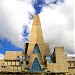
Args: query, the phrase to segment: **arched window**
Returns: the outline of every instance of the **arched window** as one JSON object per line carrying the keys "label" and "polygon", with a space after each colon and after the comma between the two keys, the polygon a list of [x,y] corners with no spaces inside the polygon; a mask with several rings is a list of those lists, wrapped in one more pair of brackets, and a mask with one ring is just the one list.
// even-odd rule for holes
{"label": "arched window", "polygon": [[35,54],[36,53],[40,53],[40,50],[38,44],[35,44],[33,52]]}
{"label": "arched window", "polygon": [[35,58],[33,64],[32,62],[31,70],[34,71],[40,71],[41,69],[41,67],[37,58]]}

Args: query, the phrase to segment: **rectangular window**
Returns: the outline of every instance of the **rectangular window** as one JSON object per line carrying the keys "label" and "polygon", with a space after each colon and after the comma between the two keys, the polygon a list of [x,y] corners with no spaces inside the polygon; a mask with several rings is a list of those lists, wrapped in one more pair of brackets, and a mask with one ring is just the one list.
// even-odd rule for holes
{"label": "rectangular window", "polygon": [[18,69],[18,67],[14,67],[14,71],[17,71]]}
{"label": "rectangular window", "polygon": [[70,61],[70,65],[71,67],[71,63]]}
{"label": "rectangular window", "polygon": [[11,65],[11,61],[8,61],[8,65]]}
{"label": "rectangular window", "polygon": [[12,65],[15,65],[15,61],[12,61]]}
{"label": "rectangular window", "polygon": [[18,67],[18,71],[21,71],[21,67]]}
{"label": "rectangular window", "polygon": [[16,65],[19,65],[19,61],[16,61]]}

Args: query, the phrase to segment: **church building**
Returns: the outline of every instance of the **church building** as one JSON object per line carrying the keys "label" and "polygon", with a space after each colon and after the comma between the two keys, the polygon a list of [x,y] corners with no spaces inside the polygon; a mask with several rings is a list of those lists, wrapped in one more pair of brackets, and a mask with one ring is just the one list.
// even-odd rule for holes
{"label": "church building", "polygon": [[67,57],[67,56],[64,51],[64,47],[55,47],[53,52],[52,54],[50,53],[49,44],[45,43],[44,40],[42,32],[41,24],[40,20],[39,15],[34,15],[33,24],[32,22],[32,27],[30,35],[29,42],[24,44],[24,52],[18,51],[6,51],[4,58],[5,59],[0,60],[0,73],[5,73],[6,75],[11,74],[18,74],[22,75],[20,74],[27,75],[36,75],[34,74],[41,75],[75,75],[75,57]]}

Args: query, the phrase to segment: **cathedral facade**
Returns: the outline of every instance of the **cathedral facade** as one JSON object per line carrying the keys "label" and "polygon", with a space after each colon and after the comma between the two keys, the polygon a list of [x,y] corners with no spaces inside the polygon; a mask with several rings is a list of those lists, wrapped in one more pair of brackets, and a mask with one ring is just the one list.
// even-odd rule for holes
{"label": "cathedral facade", "polygon": [[44,42],[42,31],[40,20],[39,15],[34,15],[33,24],[32,22],[32,27],[29,40],[29,43],[25,43],[24,46],[24,52],[18,51],[6,51],[4,58],[5,59],[0,60],[0,73],[3,73],[8,75],[10,72],[10,74],[14,74],[33,75],[37,73],[39,75],[49,75],[47,74],[52,75],[71,75],[69,74],[75,75],[75,58],[73,57],[67,57],[67,55],[65,55],[64,51],[64,47],[56,47],[55,46],[54,51],[51,55],[50,51],[49,46],[48,44]]}

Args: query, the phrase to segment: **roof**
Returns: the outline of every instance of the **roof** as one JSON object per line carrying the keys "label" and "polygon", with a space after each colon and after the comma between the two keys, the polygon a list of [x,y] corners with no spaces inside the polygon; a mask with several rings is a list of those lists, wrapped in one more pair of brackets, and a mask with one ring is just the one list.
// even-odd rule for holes
{"label": "roof", "polygon": [[6,51],[4,58],[4,60],[16,60],[16,58],[18,55],[21,61],[22,59],[22,51]]}

